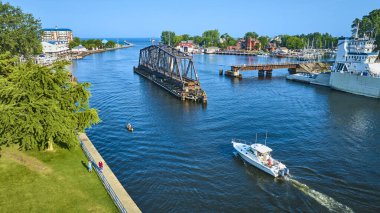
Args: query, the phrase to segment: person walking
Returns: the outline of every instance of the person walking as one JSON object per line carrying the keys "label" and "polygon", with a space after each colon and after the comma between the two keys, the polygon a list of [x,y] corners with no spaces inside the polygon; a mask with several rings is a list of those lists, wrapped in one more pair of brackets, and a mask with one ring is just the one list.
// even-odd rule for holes
{"label": "person walking", "polygon": [[103,169],[103,165],[102,161],[99,161],[98,166],[101,173]]}
{"label": "person walking", "polygon": [[89,159],[88,164],[88,170],[91,174],[92,170],[92,163]]}

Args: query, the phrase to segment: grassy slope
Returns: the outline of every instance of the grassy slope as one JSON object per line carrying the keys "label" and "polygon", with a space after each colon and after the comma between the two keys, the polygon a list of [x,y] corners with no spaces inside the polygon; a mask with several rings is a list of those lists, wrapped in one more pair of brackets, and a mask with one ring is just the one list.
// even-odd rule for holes
{"label": "grassy slope", "polygon": [[[40,152],[34,151],[22,152],[12,149],[7,148],[2,150],[3,155],[0,159],[0,212],[117,212],[117,209],[94,171],[90,175],[82,162],[86,163],[87,159],[79,147],[71,151],[59,149],[54,152]],[[9,155],[13,153],[19,158],[25,156],[27,163],[20,161]],[[42,165],[46,170],[40,169]]]}

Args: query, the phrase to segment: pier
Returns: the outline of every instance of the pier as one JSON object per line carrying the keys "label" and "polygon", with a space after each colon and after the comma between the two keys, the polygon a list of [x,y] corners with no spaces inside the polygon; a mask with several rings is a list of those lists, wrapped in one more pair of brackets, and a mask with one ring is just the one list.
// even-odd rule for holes
{"label": "pier", "polygon": [[[82,148],[85,154],[92,163],[94,168],[108,193],[112,199],[119,210],[119,211],[124,213],[128,212],[135,213],[141,213],[141,211],[132,199],[111,170],[105,161],[102,157],[98,152],[92,143],[89,139],[86,134],[80,132],[79,136],[81,148]],[[103,171],[98,170],[97,162],[103,162]]]}
{"label": "pier", "polygon": [[[288,62],[286,63],[279,63],[265,64],[237,65],[231,66],[231,70],[225,71],[225,75],[231,77],[242,78],[240,71],[250,71],[257,70],[259,79],[264,77],[269,78],[273,77],[272,76],[272,71],[276,69],[283,69],[287,68],[290,74],[294,74],[298,72],[304,72],[315,73],[322,72],[326,71],[330,69],[330,63],[314,62]],[[222,74],[222,70],[218,73]]]}
{"label": "pier", "polygon": [[247,51],[230,51],[227,50],[223,51],[216,51],[215,54],[226,55],[235,55],[250,56],[257,56],[257,52]]}
{"label": "pier", "polygon": [[182,100],[190,100],[196,102],[207,103],[207,96],[204,90],[201,88],[197,72],[196,70],[191,56],[176,49],[168,46],[151,45],[151,46],[144,48],[140,50],[139,62],[138,67],[134,67],[134,72],[150,80],[159,86]]}

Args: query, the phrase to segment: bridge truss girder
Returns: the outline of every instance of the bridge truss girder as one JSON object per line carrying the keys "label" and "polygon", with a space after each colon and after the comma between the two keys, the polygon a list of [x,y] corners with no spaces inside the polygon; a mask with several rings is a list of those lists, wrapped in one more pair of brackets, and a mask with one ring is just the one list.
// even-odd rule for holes
{"label": "bridge truss girder", "polygon": [[172,79],[182,83],[183,87],[190,82],[194,82],[194,84],[199,86],[199,82],[198,75],[193,62],[192,57],[175,49],[171,47],[165,46],[152,45],[152,46],[147,47],[140,50],[139,65],[146,67],[151,70],[162,74]]}

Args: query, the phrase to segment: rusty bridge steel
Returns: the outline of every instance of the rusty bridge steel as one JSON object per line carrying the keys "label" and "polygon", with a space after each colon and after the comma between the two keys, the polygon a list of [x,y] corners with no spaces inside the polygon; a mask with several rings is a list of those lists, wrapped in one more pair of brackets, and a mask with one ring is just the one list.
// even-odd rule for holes
{"label": "rusty bridge steel", "polygon": [[207,102],[207,97],[205,92],[201,89],[198,75],[191,56],[176,49],[165,45],[152,45],[140,50],[139,64],[137,68],[133,68],[135,72],[151,80],[160,86],[183,100],[193,100],[199,102]]}

